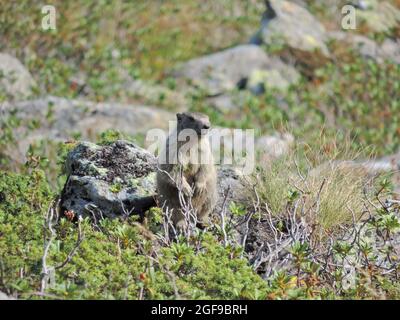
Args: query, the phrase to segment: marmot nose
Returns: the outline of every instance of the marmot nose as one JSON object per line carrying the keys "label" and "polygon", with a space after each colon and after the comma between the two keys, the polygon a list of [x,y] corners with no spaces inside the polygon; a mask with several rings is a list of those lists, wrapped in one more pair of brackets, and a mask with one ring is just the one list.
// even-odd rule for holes
{"label": "marmot nose", "polygon": [[203,127],[203,129],[207,129],[206,130],[210,129],[210,125],[208,124],[204,124]]}

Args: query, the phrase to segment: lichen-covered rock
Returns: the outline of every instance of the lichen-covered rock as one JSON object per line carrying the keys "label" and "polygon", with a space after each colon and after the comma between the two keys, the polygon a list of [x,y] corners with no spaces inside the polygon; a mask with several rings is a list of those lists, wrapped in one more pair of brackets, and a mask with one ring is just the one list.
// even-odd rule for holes
{"label": "lichen-covered rock", "polygon": [[76,214],[86,216],[94,214],[111,218],[131,213],[141,214],[155,203],[153,196],[155,192],[155,186],[154,182],[156,167],[156,159],[152,154],[130,142],[120,140],[108,145],[102,146],[87,142],[83,142],[77,145],[69,154],[66,161],[65,168],[68,175],[68,179],[62,194],[61,207],[63,211],[72,211]]}
{"label": "lichen-covered rock", "polygon": [[[292,67],[285,64],[279,59],[275,57],[270,57],[265,53],[263,49],[255,45],[241,45],[236,47],[191,60],[177,68],[174,73],[174,76],[202,89],[211,96],[217,95],[236,88],[240,86],[240,82],[246,81],[254,75],[254,72],[262,71],[264,76],[259,80],[268,87],[272,88],[276,87],[281,88],[297,81],[299,76],[296,70]],[[272,73],[276,76],[267,76]],[[278,74],[279,78],[275,75]]]}
{"label": "lichen-covered rock", "polygon": [[7,100],[23,100],[29,97],[32,93],[32,88],[36,85],[34,80],[29,72],[21,63],[21,62],[14,57],[8,54],[0,53],[0,97],[3,96]]}
{"label": "lichen-covered rock", "polygon": [[262,36],[264,43],[270,46],[282,46],[284,50],[281,54],[284,56],[293,56],[299,61],[307,65],[314,66],[320,66],[327,61],[330,56],[329,51],[324,41],[326,36],[326,31],[324,27],[307,9],[292,2],[279,0],[270,0],[268,3],[268,9],[273,11],[273,18],[263,27]]}
{"label": "lichen-covered rock", "polygon": [[[130,214],[142,215],[151,207],[156,205],[156,189],[155,178],[157,167],[157,160],[152,154],[130,142],[119,140],[109,145],[98,145],[88,142],[81,142],[68,154],[65,167],[68,178],[62,193],[60,207],[64,214],[69,211],[74,213],[74,216],[94,216],[98,219],[105,217],[113,218]],[[226,213],[229,214],[229,203],[233,201],[239,203],[245,201],[247,193],[245,191],[247,187],[244,177],[239,171],[229,167],[220,167],[218,171],[218,187],[219,199],[214,213],[218,215],[223,206],[226,194]]]}
{"label": "lichen-covered rock", "polygon": [[295,69],[289,66],[287,66],[278,71],[277,69],[267,70],[259,70],[253,71],[249,78],[247,86],[251,92],[257,95],[261,94],[268,90],[273,89],[284,91],[288,89],[291,84],[295,83],[300,79],[299,75]]}

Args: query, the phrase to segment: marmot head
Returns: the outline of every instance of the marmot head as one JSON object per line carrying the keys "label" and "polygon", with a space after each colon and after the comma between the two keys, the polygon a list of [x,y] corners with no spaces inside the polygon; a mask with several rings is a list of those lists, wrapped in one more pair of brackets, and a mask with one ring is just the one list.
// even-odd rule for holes
{"label": "marmot head", "polygon": [[198,136],[202,136],[207,134],[209,129],[210,129],[210,124],[209,117],[206,115],[201,113],[191,112],[186,112],[182,113],[177,113],[177,128],[178,132],[185,129],[190,129],[194,130],[197,134]]}

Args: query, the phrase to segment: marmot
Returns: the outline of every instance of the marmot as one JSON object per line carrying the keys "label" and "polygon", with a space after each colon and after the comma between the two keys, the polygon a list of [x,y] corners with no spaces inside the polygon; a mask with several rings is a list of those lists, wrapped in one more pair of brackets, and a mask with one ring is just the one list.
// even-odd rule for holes
{"label": "marmot", "polygon": [[185,221],[179,197],[179,189],[183,195],[186,202],[190,198],[198,223],[202,225],[207,224],[209,214],[214,208],[217,198],[217,192],[216,181],[217,177],[212,155],[211,148],[207,134],[210,128],[210,122],[208,116],[200,113],[186,112],[177,114],[177,126],[167,139],[165,144],[165,148],[158,158],[159,168],[157,175],[157,187],[160,204],[165,210],[171,210],[173,223],[179,228],[185,226]]}

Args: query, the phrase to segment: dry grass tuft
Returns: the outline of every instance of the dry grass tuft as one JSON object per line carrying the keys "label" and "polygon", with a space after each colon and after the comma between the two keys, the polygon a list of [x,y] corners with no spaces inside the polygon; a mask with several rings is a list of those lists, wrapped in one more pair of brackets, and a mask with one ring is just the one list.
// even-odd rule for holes
{"label": "dry grass tuft", "polygon": [[350,142],[339,145],[334,141],[326,141],[322,136],[320,142],[317,146],[300,145],[288,155],[260,168],[255,176],[258,195],[262,202],[266,203],[274,215],[283,215],[292,210],[296,205],[296,210],[312,225],[321,227],[325,230],[331,230],[341,225],[360,219],[365,209],[366,197],[372,197],[371,193],[374,177],[368,172],[366,168],[357,162],[360,153],[350,151]]}

